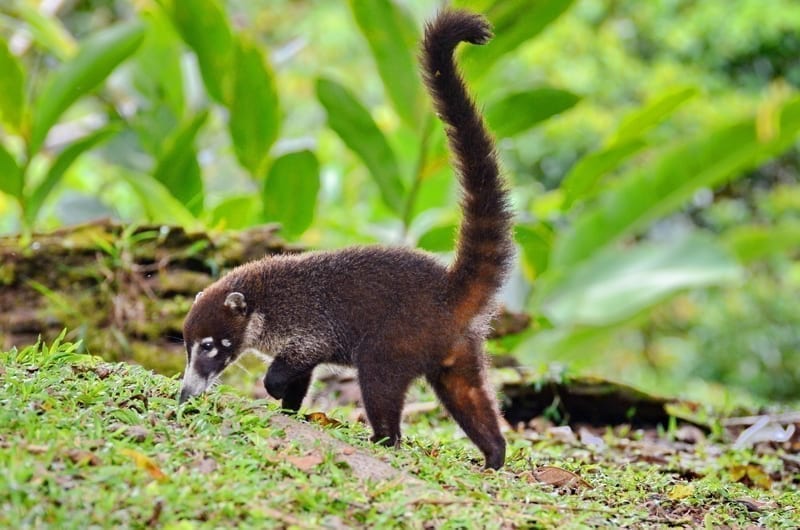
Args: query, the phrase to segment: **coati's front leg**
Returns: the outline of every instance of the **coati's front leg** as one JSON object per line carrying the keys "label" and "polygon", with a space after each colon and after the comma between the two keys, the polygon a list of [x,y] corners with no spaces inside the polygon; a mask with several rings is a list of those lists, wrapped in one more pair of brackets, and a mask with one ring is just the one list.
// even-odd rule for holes
{"label": "coati's front leg", "polygon": [[295,413],[300,407],[309,387],[314,366],[294,366],[287,362],[283,356],[275,358],[270,366],[264,379],[264,385],[266,390],[273,398],[282,400],[282,408]]}
{"label": "coati's front leg", "polygon": [[415,374],[396,366],[391,372],[387,371],[385,365],[381,366],[381,360],[372,360],[358,364],[358,376],[364,407],[370,424],[373,430],[372,442],[392,447],[398,445],[401,437],[400,425],[405,394]]}

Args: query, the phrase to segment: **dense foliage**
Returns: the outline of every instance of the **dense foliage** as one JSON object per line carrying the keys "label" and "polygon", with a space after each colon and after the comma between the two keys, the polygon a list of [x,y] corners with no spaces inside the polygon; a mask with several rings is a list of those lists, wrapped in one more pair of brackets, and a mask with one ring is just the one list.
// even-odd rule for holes
{"label": "dense foliage", "polygon": [[[697,376],[734,383],[757,393],[792,399],[800,382],[800,290],[800,196],[799,157],[800,13],[793,1],[727,0],[643,2],[635,0],[463,0],[454,3],[485,12],[495,26],[496,38],[488,47],[463,49],[464,72],[498,138],[518,214],[519,265],[503,300],[536,316],[535,328],[519,339],[498,345],[533,367],[556,361],[633,381],[655,381],[673,390],[686,390]],[[416,75],[415,51],[424,19],[434,11],[429,2],[373,0],[250,3],[218,0],[190,6],[179,0],[52,3],[61,11],[47,14],[25,0],[14,0],[0,8],[0,231],[26,233],[106,215],[128,222],[154,221],[208,229],[236,229],[268,221],[280,221],[287,237],[319,248],[374,241],[410,244],[447,254],[457,222],[457,196],[442,132]]]}

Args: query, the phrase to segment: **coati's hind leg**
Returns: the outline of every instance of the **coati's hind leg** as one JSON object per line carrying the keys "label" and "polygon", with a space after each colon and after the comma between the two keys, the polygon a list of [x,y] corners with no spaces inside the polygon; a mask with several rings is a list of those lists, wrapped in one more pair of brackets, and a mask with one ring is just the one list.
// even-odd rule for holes
{"label": "coati's hind leg", "polygon": [[300,407],[309,387],[312,375],[313,368],[292,366],[280,357],[276,357],[271,364],[264,379],[264,387],[272,397],[282,400],[282,408],[295,413]]}
{"label": "coati's hind leg", "polygon": [[372,442],[394,447],[399,443],[401,436],[400,425],[405,394],[413,378],[413,374],[396,367],[391,372],[387,371],[385,366],[381,367],[380,361],[363,363],[358,366],[358,375],[363,403],[369,422],[373,430]]}
{"label": "coati's hind leg", "polygon": [[482,348],[478,341],[466,341],[453,348],[438,368],[427,374],[427,378],[442,403],[467,435],[485,455],[485,468],[499,469],[504,463],[506,443],[500,431],[496,401],[489,388],[485,378],[485,369]]}

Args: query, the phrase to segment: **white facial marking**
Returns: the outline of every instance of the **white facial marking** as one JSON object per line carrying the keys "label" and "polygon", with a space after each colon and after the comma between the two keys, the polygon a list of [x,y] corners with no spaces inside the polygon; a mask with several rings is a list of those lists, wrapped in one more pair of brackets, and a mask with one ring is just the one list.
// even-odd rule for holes
{"label": "white facial marking", "polygon": [[192,353],[190,361],[185,370],[182,382],[182,389],[188,390],[190,396],[198,395],[204,392],[208,388],[210,381],[199,374],[195,367],[195,363],[200,350],[198,342],[192,345]]}
{"label": "white facial marking", "polygon": [[224,347],[230,347],[232,343],[229,339],[222,339],[222,341],[221,342]]}

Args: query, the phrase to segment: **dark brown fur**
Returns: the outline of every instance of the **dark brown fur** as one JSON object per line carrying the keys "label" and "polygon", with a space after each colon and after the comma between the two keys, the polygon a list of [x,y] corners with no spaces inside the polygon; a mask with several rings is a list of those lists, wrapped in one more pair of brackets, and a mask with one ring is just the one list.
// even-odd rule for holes
{"label": "dark brown fur", "polygon": [[455,67],[452,54],[458,42],[486,43],[491,35],[487,22],[480,16],[461,11],[444,11],[428,24],[421,53],[425,81],[446,128],[463,192],[463,216],[454,264],[447,268],[430,255],[404,248],[362,247],[292,256],[265,258],[237,268],[202,292],[187,317],[183,331],[189,357],[181,401],[205,390],[212,379],[249,347],[275,355],[264,381],[267,391],[292,412],[299,408],[306,393],[314,367],[322,362],[356,366],[366,411],[374,433],[372,440],[394,445],[400,440],[400,422],[404,396],[411,381],[423,374],[449,412],[486,457],[486,467],[499,468],[504,463],[505,443],[498,426],[498,412],[493,393],[486,382],[483,346],[495,294],[501,285],[513,255],[510,214],[491,139]]}

